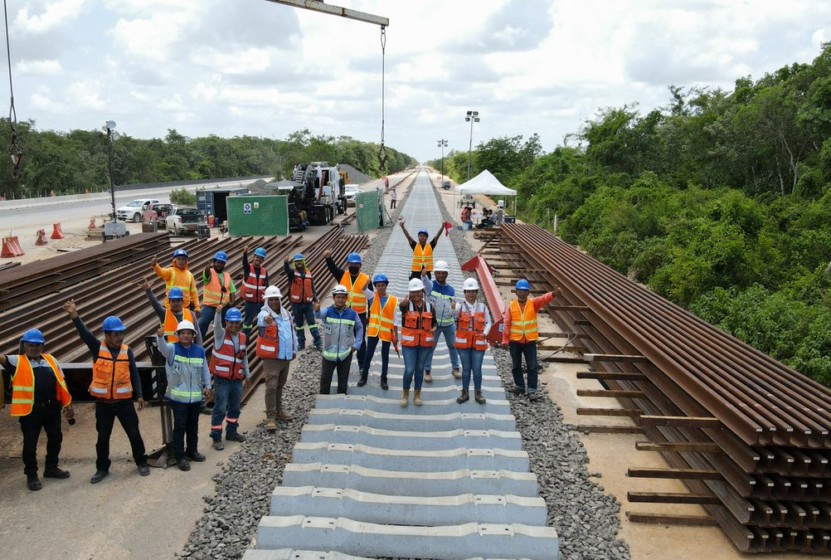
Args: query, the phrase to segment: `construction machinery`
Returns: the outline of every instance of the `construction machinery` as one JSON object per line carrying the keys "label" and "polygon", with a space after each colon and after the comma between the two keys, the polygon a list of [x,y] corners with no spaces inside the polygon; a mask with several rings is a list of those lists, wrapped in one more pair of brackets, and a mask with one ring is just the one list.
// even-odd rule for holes
{"label": "construction machinery", "polygon": [[336,166],[331,166],[326,162],[312,162],[308,164],[298,164],[294,166],[292,177],[292,189],[288,192],[289,198],[289,215],[290,222],[295,222],[305,214],[305,220],[311,225],[325,225],[330,223],[334,218],[336,214],[343,214],[346,210],[345,182]]}

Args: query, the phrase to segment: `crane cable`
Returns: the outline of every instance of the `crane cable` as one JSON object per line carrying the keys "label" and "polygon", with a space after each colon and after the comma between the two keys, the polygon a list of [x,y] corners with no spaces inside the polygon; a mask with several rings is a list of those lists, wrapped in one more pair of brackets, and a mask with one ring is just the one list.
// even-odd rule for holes
{"label": "crane cable", "polygon": [[387,167],[387,151],[384,142],[385,110],[385,57],[386,35],[386,30],[384,25],[382,25],[380,38],[382,53],[382,95],[381,99],[382,103],[381,120],[381,138],[378,156],[381,171],[386,173]]}
{"label": "crane cable", "polygon": [[10,89],[10,101],[9,121],[11,132],[11,142],[9,152],[12,163],[12,177],[19,180],[22,176],[22,163],[23,155],[20,146],[20,136],[17,130],[17,118],[14,103],[14,97],[11,58],[7,6],[7,0],[4,0],[4,19],[6,38],[7,55]]}

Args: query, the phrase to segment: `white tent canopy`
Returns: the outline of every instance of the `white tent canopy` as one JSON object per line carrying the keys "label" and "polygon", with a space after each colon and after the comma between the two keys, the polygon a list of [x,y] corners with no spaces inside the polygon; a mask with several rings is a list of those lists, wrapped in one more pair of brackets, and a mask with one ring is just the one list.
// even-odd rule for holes
{"label": "white tent canopy", "polygon": [[514,190],[504,186],[494,175],[487,170],[483,170],[480,174],[457,187],[457,191],[463,194],[468,194],[472,195],[476,194],[489,195],[515,196],[518,193]]}

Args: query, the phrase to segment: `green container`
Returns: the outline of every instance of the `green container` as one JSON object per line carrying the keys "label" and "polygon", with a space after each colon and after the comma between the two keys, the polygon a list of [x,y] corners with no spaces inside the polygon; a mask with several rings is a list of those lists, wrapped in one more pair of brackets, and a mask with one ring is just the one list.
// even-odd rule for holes
{"label": "green container", "polygon": [[229,234],[233,237],[248,236],[289,236],[288,203],[288,196],[257,196],[229,196],[226,200],[229,230]]}
{"label": "green container", "polygon": [[380,188],[372,191],[366,191],[359,193],[355,196],[355,201],[357,217],[357,223],[358,231],[362,233],[366,231],[378,228],[383,227],[386,218],[383,206],[383,199],[380,193]]}

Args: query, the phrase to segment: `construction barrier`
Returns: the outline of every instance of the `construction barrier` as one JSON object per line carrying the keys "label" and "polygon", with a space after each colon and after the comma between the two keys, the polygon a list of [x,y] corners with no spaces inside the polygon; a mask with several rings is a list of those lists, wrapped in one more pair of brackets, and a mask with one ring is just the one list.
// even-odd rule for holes
{"label": "construction barrier", "polygon": [[4,237],[2,241],[2,253],[0,253],[0,257],[5,258],[9,258],[22,256],[25,254],[21,247],[17,236],[12,236],[8,237]]}
{"label": "construction barrier", "polygon": [[45,231],[44,229],[41,229],[37,231],[37,239],[35,243],[36,246],[42,246],[47,244],[46,236]]}
{"label": "construction barrier", "polygon": [[55,224],[53,224],[53,231],[51,237],[51,239],[55,240],[56,239],[63,239],[64,237],[62,231],[60,222]]}
{"label": "construction barrier", "polygon": [[87,229],[90,231],[95,230],[97,229],[95,216],[91,217],[90,222]]}

